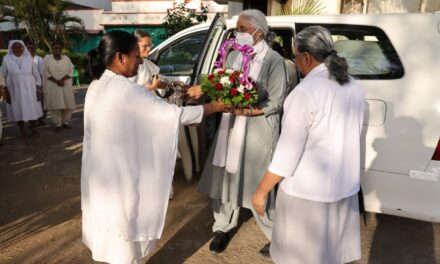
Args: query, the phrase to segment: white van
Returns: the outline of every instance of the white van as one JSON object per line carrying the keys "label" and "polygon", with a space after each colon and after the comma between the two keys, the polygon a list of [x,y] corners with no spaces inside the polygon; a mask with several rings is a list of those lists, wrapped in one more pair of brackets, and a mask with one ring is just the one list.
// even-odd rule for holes
{"label": "white van", "polygon": [[[334,37],[336,50],[349,61],[350,72],[360,83],[365,90],[367,99],[364,126],[361,184],[366,211],[390,214],[434,222],[440,222],[440,14],[378,14],[372,15],[281,16],[267,17],[271,30],[281,37],[286,58],[292,59],[293,36],[304,28],[313,25],[320,25],[329,29]],[[217,50],[224,39],[230,36],[237,20],[224,21],[221,16],[217,16],[211,24],[198,25],[187,29],[171,37],[154,50],[151,57],[161,68],[161,74],[172,80],[178,80],[191,84],[197,84],[199,75],[211,72],[217,56]],[[192,147],[187,152],[193,155],[182,154],[187,179],[192,178],[193,170],[200,171],[206,154],[204,145],[206,133],[194,128],[187,128],[186,138]]]}

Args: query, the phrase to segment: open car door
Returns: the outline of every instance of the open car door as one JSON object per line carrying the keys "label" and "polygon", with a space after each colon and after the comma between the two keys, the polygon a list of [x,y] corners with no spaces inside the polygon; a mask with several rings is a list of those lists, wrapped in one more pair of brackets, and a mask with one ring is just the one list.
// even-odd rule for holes
{"label": "open car door", "polygon": [[[179,146],[183,168],[185,172],[185,176],[187,180],[192,180],[193,168],[196,172],[200,172],[204,164],[206,156],[206,128],[205,130],[206,124],[204,120],[199,126],[187,127],[183,128],[186,134],[179,136]],[[218,50],[226,30],[226,23],[222,14],[217,13],[213,20],[204,40],[204,42],[199,55],[198,60],[194,67],[193,73],[190,84],[195,85],[199,83],[200,76],[204,74],[208,74],[213,68],[214,63],[217,57]],[[191,156],[187,154],[191,152]]]}

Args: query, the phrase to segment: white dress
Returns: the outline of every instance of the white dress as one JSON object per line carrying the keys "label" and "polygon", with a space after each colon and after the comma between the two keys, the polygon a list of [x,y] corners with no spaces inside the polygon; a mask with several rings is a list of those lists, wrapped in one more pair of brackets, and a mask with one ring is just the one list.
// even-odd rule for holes
{"label": "white dress", "polygon": [[360,187],[360,139],[363,123],[365,96],[363,90],[354,79],[342,86],[329,77],[329,72],[325,64],[320,64],[307,74],[285,100],[281,134],[271,164],[267,170],[283,178],[278,189],[274,224],[270,250],[271,258],[278,264],[341,264],[359,259],[361,255],[359,211],[357,194]]}
{"label": "white dress", "polygon": [[18,42],[24,46],[23,41],[10,41],[9,46],[8,53],[4,58],[1,73],[4,79],[11,98],[11,104],[6,104],[7,114],[8,121],[23,121],[36,120],[43,115],[41,105],[38,101],[36,95],[37,89],[36,85],[41,86],[41,79],[37,68],[27,50],[24,47],[25,50],[22,56],[18,57],[12,54],[12,45]]}
{"label": "white dress", "polygon": [[126,78],[106,70],[102,77],[90,85],[86,98],[84,116],[84,140],[81,179],[81,195],[83,222],[83,241],[92,251],[93,259],[111,263],[136,263],[143,257],[153,250],[162,233],[176,157],[178,128],[180,123],[187,124],[199,123],[203,116],[203,107],[199,106],[180,108],[152,95],[141,86],[130,81]]}
{"label": "white dress", "polygon": [[44,94],[44,103],[45,109],[50,110],[58,110],[62,109],[75,110],[76,107],[74,98],[74,94],[72,84],[72,78],[66,80],[63,87],[59,87],[56,83],[48,80],[48,78],[53,77],[58,80],[62,78],[67,75],[72,76],[73,74],[73,65],[71,61],[67,56],[63,55],[59,61],[55,59],[52,54],[50,54],[45,56],[44,61],[44,86],[43,90]]}

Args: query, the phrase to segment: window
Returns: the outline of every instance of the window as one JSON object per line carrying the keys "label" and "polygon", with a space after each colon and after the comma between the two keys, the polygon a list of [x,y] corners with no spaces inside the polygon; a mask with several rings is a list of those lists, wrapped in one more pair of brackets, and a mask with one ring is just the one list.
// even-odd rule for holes
{"label": "window", "polygon": [[156,61],[158,66],[160,67],[160,72],[162,75],[166,75],[170,76],[175,75],[185,75],[189,76],[192,75],[193,71],[203,44],[206,34],[205,32],[189,36],[174,43],[160,51],[160,52]]}
{"label": "window", "polygon": [[[335,49],[341,57],[346,58],[349,68],[350,74],[359,79],[397,79],[403,77],[404,73],[404,68],[398,55],[392,44],[384,32],[379,28],[372,26],[346,25],[333,24],[320,24],[330,30],[333,38]],[[298,32],[313,24],[297,24],[297,32]]]}

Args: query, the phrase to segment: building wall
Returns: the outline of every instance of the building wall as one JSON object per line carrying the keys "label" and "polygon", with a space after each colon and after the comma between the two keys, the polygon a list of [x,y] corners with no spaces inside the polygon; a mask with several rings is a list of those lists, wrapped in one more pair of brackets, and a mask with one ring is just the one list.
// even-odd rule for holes
{"label": "building wall", "polygon": [[[440,0],[363,0],[364,6],[363,13],[404,13],[433,12],[440,11]],[[321,12],[324,14],[341,14],[341,7],[343,3],[350,2],[350,0],[320,0],[320,3],[324,10]],[[279,0],[268,0],[271,7],[270,11],[270,15],[279,15],[280,4]],[[422,5],[423,1],[427,4]],[[297,1],[295,0],[289,0],[292,1]]]}
{"label": "building wall", "polygon": [[[80,52],[86,52],[97,45],[103,33],[117,29],[131,32],[138,28],[148,31],[152,36],[155,46],[166,39],[166,30],[161,27],[167,12],[167,10],[182,2],[184,0],[111,0],[111,10],[100,9],[86,10],[71,10],[67,11],[69,15],[76,16],[83,19],[86,31],[89,35],[85,39],[79,36],[72,36],[71,40],[76,42],[74,50]],[[212,1],[192,0],[185,6],[200,11],[202,6],[207,6],[209,11],[208,16],[208,20],[212,19],[216,12],[228,13],[228,5],[222,5]]]}
{"label": "building wall", "polygon": [[[122,12],[131,13],[135,12],[148,13],[165,13],[168,9],[172,8],[178,4],[184,2],[181,0],[131,0],[112,0],[112,12]],[[202,5],[207,6],[210,12],[221,12],[226,13],[228,5],[222,5],[218,4],[214,1],[193,0],[187,3],[187,8],[194,9],[200,12]]]}
{"label": "building wall", "polygon": [[368,13],[401,13],[418,12],[420,5],[420,1],[418,0],[411,0],[407,1],[403,0],[389,0],[385,1],[381,0],[369,0],[368,7]]}
{"label": "building wall", "polygon": [[71,10],[67,11],[67,15],[78,17],[82,19],[84,23],[85,29],[87,31],[99,31],[105,29],[102,25],[102,21],[104,20],[104,13],[103,15],[104,10],[100,9],[95,9],[97,10]]}
{"label": "building wall", "polygon": [[110,10],[111,8],[111,0],[68,0],[71,2],[75,4],[76,4],[87,7],[98,9]]}
{"label": "building wall", "polygon": [[436,12],[440,11],[440,1],[438,0],[427,0],[425,12]]}
{"label": "building wall", "polygon": [[425,0],[426,5],[422,5],[423,0],[368,0],[368,13],[408,13],[429,12],[433,12],[440,11],[440,0]]}

